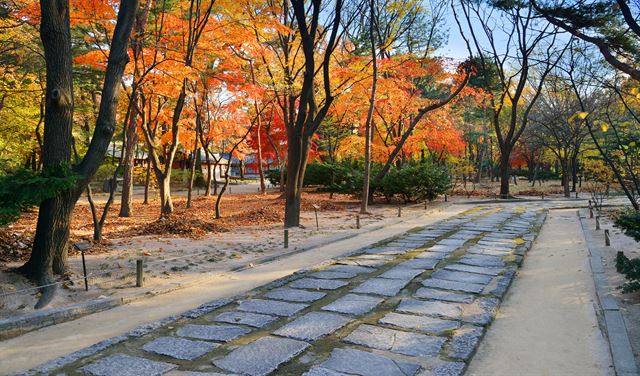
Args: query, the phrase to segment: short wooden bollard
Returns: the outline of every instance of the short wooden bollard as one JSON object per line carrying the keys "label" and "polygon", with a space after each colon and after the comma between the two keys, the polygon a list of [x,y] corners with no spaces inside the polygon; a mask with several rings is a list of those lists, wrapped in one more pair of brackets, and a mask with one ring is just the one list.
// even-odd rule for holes
{"label": "short wooden bollard", "polygon": [[575,198],[578,199],[579,197],[577,190],[575,193]]}
{"label": "short wooden bollard", "polygon": [[359,229],[361,228],[360,221],[360,216],[358,213],[356,216],[356,228]]}
{"label": "short wooden bollard", "polygon": [[138,259],[137,261],[136,259],[136,287],[142,287],[143,285],[143,261],[142,259]]}
{"label": "short wooden bollard", "polygon": [[288,248],[289,244],[289,231],[290,230],[286,229],[284,231],[284,248]]}
{"label": "short wooden bollard", "polygon": [[543,200],[545,199],[545,195],[544,192],[542,192],[541,197],[542,201]]}
{"label": "short wooden bollard", "polygon": [[446,193],[444,196],[444,201],[447,202],[448,202],[448,197]]}
{"label": "short wooden bollard", "polygon": [[424,203],[424,209],[427,210],[427,205],[428,207],[427,203],[427,200],[425,200]]}
{"label": "short wooden bollard", "polygon": [[591,209],[592,207],[592,201],[590,200],[588,200],[588,208]]}
{"label": "short wooden bollard", "polygon": [[590,216],[590,218],[594,218],[593,209],[594,208],[589,208]]}
{"label": "short wooden bollard", "polygon": [[605,246],[610,246],[610,238],[609,229],[605,229],[604,231],[605,237]]}
{"label": "short wooden bollard", "polygon": [[314,204],[313,206],[315,214],[315,218],[316,222],[317,231],[319,231],[319,227],[318,212],[319,206],[318,206]]}
{"label": "short wooden bollard", "polygon": [[595,218],[596,222],[596,230],[600,230],[600,219],[599,221],[600,216],[598,214]]}
{"label": "short wooden bollard", "polygon": [[399,206],[398,209],[398,217],[402,217],[402,207]]}

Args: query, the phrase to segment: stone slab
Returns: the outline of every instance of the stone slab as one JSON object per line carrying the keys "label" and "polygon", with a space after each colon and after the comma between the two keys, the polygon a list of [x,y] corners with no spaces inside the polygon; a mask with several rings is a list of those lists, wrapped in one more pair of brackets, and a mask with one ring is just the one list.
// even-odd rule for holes
{"label": "stone slab", "polygon": [[265,297],[273,299],[289,301],[294,302],[312,302],[322,298],[327,295],[321,292],[313,291],[308,291],[296,289],[284,288],[280,288],[271,291],[266,294],[265,293]]}
{"label": "stone slab", "polygon": [[275,335],[308,341],[313,341],[321,337],[332,333],[345,325],[352,320],[344,316],[332,313],[322,312],[311,312],[292,321],[274,332]]}
{"label": "stone slab", "polygon": [[364,295],[352,294],[348,294],[321,308],[324,310],[355,315],[361,315],[369,312],[375,308],[378,305],[383,302],[382,298]]}
{"label": "stone slab", "polygon": [[295,303],[291,303],[272,300],[254,299],[250,299],[240,303],[237,309],[241,311],[251,312],[279,316],[291,316],[296,313],[307,307],[307,304]]}
{"label": "stone slab", "polygon": [[290,286],[294,288],[314,289],[331,290],[335,290],[342,287],[347,285],[348,283],[344,281],[334,280],[321,279],[309,278],[302,278],[291,283]]}
{"label": "stone slab", "polygon": [[331,271],[319,271],[321,272],[316,272],[309,275],[309,277],[323,279],[350,279],[356,276],[358,274],[354,273],[337,272]]}
{"label": "stone slab", "polygon": [[250,332],[251,330],[237,326],[231,325],[200,325],[188,324],[179,329],[176,334],[180,336],[184,337],[227,342]]}
{"label": "stone slab", "polygon": [[445,362],[432,370],[430,374],[432,376],[459,376],[463,375],[467,365],[463,362]]}
{"label": "stone slab", "polygon": [[344,341],[350,343],[410,356],[430,357],[437,356],[446,339],[442,337],[429,336],[422,334],[412,333],[363,324],[346,337]]}
{"label": "stone slab", "polygon": [[408,298],[401,299],[401,301],[397,309],[398,312],[413,313],[413,314],[433,316],[438,316],[450,318],[459,318],[462,313],[462,306],[457,303],[453,303],[437,301],[426,301]]}
{"label": "stone slab", "polygon": [[412,330],[416,330],[424,333],[437,335],[450,330],[459,328],[461,324],[457,321],[425,316],[419,316],[392,312],[389,313],[379,320],[379,323]]}
{"label": "stone slab", "polygon": [[411,363],[398,361],[379,355],[363,351],[352,349],[338,349],[333,350],[329,359],[321,364],[322,367],[349,374],[373,376],[413,376],[420,369],[419,365]]}
{"label": "stone slab", "polygon": [[393,296],[398,294],[400,290],[406,286],[409,281],[405,280],[390,279],[382,278],[373,278],[364,282],[351,291],[357,293],[373,294],[387,296]]}
{"label": "stone slab", "polygon": [[430,278],[423,281],[422,285],[426,287],[430,287],[442,289],[473,293],[479,293],[484,289],[484,285],[451,281],[440,279]]}
{"label": "stone slab", "polygon": [[505,265],[504,261],[499,257],[485,255],[469,254],[462,257],[459,261],[459,263],[475,266],[488,267],[504,267]]}
{"label": "stone slab", "polygon": [[310,371],[305,372],[302,376],[348,376],[350,375],[344,373],[331,370],[326,368],[320,367],[314,367],[309,370]]}
{"label": "stone slab", "polygon": [[376,271],[375,268],[356,265],[333,265],[324,269],[324,271],[341,272],[345,273],[362,274],[371,273]]}
{"label": "stone slab", "polygon": [[448,270],[458,271],[472,273],[488,275],[492,276],[496,276],[500,274],[505,268],[493,267],[483,267],[461,264],[455,263],[457,264],[451,264],[446,266],[445,269]]}
{"label": "stone slab", "polygon": [[82,367],[80,370],[95,376],[140,376],[138,375],[158,376],[178,367],[177,365],[163,362],[153,361],[144,358],[131,356],[123,354],[115,354]]}
{"label": "stone slab", "polygon": [[423,287],[418,289],[414,295],[414,297],[425,299],[440,300],[449,302],[462,303],[470,303],[474,300],[474,296],[472,295],[461,293],[455,293],[442,290],[435,289]]}
{"label": "stone slab", "polygon": [[451,340],[447,355],[451,358],[459,359],[465,361],[469,360],[474,353],[484,333],[484,328],[470,325],[465,325],[455,331]]}
{"label": "stone slab", "polygon": [[192,360],[200,357],[219,346],[219,344],[201,341],[194,341],[182,338],[170,337],[160,337],[143,345],[143,350],[153,353],[167,356],[183,360]]}
{"label": "stone slab", "polygon": [[471,283],[485,285],[492,281],[493,277],[489,276],[472,273],[454,271],[444,270],[438,270],[431,275],[432,278],[454,281],[458,282]]}
{"label": "stone slab", "polygon": [[248,312],[234,311],[228,311],[220,314],[214,318],[215,321],[238,324],[246,325],[259,328],[263,327],[268,324],[276,320],[278,318],[273,316],[262,314]]}
{"label": "stone slab", "polygon": [[430,258],[415,258],[403,262],[397,265],[400,267],[415,269],[424,271],[425,270],[433,270],[440,261],[440,259]]}
{"label": "stone slab", "polygon": [[305,342],[286,338],[282,338],[267,336],[259,339],[247,345],[237,348],[224,357],[213,361],[214,365],[225,370],[243,375],[258,376],[267,375],[274,371],[281,365],[289,361],[304,351],[310,345]]}
{"label": "stone slab", "polygon": [[419,269],[413,269],[400,266],[397,266],[377,276],[379,278],[396,279],[410,281],[422,273],[423,271]]}

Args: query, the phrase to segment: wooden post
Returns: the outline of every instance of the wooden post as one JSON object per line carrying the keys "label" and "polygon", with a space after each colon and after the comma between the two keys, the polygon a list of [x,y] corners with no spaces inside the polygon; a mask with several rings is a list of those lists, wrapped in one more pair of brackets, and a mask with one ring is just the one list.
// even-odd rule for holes
{"label": "wooden post", "polygon": [[361,228],[360,221],[360,214],[356,214],[356,228],[359,229]]}
{"label": "wooden post", "polygon": [[596,222],[596,230],[600,230],[600,223],[599,219],[600,217],[598,214],[595,218]]}
{"label": "wooden post", "polygon": [[398,217],[402,217],[402,207],[400,206],[398,206]]}
{"label": "wooden post", "polygon": [[84,249],[81,249],[82,263],[83,267],[83,271],[85,287],[85,291],[88,291],[88,285],[87,274],[85,258]]}
{"label": "wooden post", "polygon": [[316,223],[317,231],[319,231],[319,227],[318,212],[318,207],[315,205],[313,206],[314,208]]}
{"label": "wooden post", "polygon": [[610,246],[610,238],[609,229],[605,229],[604,231],[605,237],[605,246]]}
{"label": "wooden post", "polygon": [[594,218],[593,210],[594,209],[590,207],[589,210],[590,214],[590,218]]}
{"label": "wooden post", "polygon": [[588,203],[588,208],[591,209],[592,207],[592,202],[589,198]]}
{"label": "wooden post", "polygon": [[444,196],[444,201],[447,202],[448,202],[448,197],[446,193]]}
{"label": "wooden post", "polygon": [[288,248],[289,244],[289,231],[290,230],[286,229],[284,231],[284,248]]}
{"label": "wooden post", "polygon": [[424,209],[427,210],[427,202],[429,201],[425,200],[424,203]]}
{"label": "wooden post", "polygon": [[136,287],[142,287],[143,285],[143,261],[142,259],[138,259],[137,261],[136,259]]}
{"label": "wooden post", "polygon": [[578,199],[579,198],[578,191],[576,191],[575,194],[575,198]]}
{"label": "wooden post", "polygon": [[543,200],[545,199],[544,195],[545,196],[544,192],[542,192],[541,197],[542,201]]}

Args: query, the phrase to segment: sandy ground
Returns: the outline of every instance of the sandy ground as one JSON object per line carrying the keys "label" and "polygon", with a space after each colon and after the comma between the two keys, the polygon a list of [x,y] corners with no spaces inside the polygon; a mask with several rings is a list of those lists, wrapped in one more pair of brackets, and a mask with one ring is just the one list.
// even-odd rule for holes
{"label": "sandy ground", "polygon": [[548,376],[563,375],[569,376],[606,375],[614,374],[607,341],[600,331],[594,307],[596,298],[583,236],[575,210],[551,210],[538,239],[529,253],[495,320],[481,344],[468,369],[467,375],[485,376],[514,375]]}
{"label": "sandy ground", "polygon": [[453,205],[438,213],[422,214],[379,230],[362,234],[352,238],[328,244],[306,252],[299,253],[271,262],[237,272],[212,275],[209,279],[196,286],[142,300],[106,311],[86,316],[76,320],[44,328],[0,343],[0,374],[9,373],[31,368],[47,361],[83,348],[108,338],[124,333],[139,325],[182,312],[214,299],[234,296],[295,272],[390,237],[398,235],[416,227],[428,225],[469,209],[468,206]]}
{"label": "sandy ground", "polygon": [[[89,291],[85,293],[80,254],[69,257],[69,281],[62,283],[55,298],[47,308],[56,308],[98,298],[119,297],[136,293],[135,282],[135,259],[143,259],[145,267],[145,290],[165,290],[200,278],[207,273],[217,273],[257,263],[261,260],[315,244],[320,244],[374,227],[398,221],[397,208],[392,205],[376,205],[372,207],[369,215],[362,215],[360,219],[362,230],[356,230],[357,206],[351,202],[337,201],[336,207],[318,211],[318,229],[313,211],[302,211],[301,222],[304,228],[289,229],[289,250],[283,248],[283,231],[281,222],[229,227],[227,232],[209,233],[199,238],[177,235],[152,235],[114,238],[109,240],[106,249],[86,255]],[[0,272],[0,317],[10,317],[31,313],[39,294],[30,281],[15,273],[8,272],[11,268],[20,266],[22,262],[7,263]],[[415,208],[404,207],[403,217],[424,213],[424,208],[419,205]],[[73,231],[78,236],[91,234],[92,228],[82,229]],[[108,229],[113,229],[119,225],[116,217]]]}
{"label": "sandy ground", "polygon": [[611,235],[611,247],[602,249],[603,263],[608,280],[611,294],[615,297],[623,316],[636,362],[640,367],[640,291],[632,293],[623,293],[618,287],[622,285],[625,281],[624,276],[616,271],[615,266],[615,257],[618,250],[623,251],[628,258],[636,258],[640,257],[640,244],[633,239],[625,235],[618,229],[613,227],[609,218],[605,216],[601,222],[602,227],[610,229]]}

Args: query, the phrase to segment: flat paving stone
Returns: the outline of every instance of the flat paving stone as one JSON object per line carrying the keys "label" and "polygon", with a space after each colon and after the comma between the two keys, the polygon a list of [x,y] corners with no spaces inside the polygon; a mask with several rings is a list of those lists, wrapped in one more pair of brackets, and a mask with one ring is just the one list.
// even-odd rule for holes
{"label": "flat paving stone", "polygon": [[410,281],[422,273],[423,271],[419,269],[414,269],[398,266],[397,266],[377,276],[379,277],[377,278],[397,279]]}
{"label": "flat paving stone", "polygon": [[493,267],[483,267],[461,264],[455,263],[457,264],[452,264],[445,266],[445,269],[448,270],[458,271],[471,273],[482,274],[493,276],[499,275],[505,268]]}
{"label": "flat paving stone", "polygon": [[338,349],[333,350],[329,359],[321,364],[322,367],[345,373],[365,376],[413,376],[420,369],[419,365],[411,363],[394,360],[383,356],[363,351],[352,349]]}
{"label": "flat paving stone", "polygon": [[419,259],[433,259],[442,260],[447,257],[447,255],[443,253],[440,252],[426,251],[419,254],[414,258]]}
{"label": "flat paving stone", "polygon": [[485,285],[492,281],[492,277],[490,276],[483,275],[472,273],[463,272],[444,270],[438,270],[431,275],[432,278],[441,279],[459,282],[480,284]]}
{"label": "flat paving stone", "polygon": [[486,255],[477,255],[469,254],[462,257],[459,261],[459,263],[475,266],[488,267],[504,267],[505,265],[504,261],[499,257],[490,256]]}
{"label": "flat paving stone", "polygon": [[441,261],[441,259],[429,258],[415,258],[403,262],[399,264],[398,263],[398,267],[402,267],[420,270],[422,271],[427,270],[431,270],[435,268],[437,264]]}
{"label": "flat paving stone", "polygon": [[390,351],[396,353],[410,356],[431,357],[436,356],[446,341],[443,337],[428,336],[423,334],[412,333],[363,324],[346,337],[344,341],[350,343],[376,349]]}
{"label": "flat paving stone", "polygon": [[462,376],[467,365],[463,362],[446,362],[436,367],[436,368],[431,371],[430,376]]}
{"label": "flat paving stone", "polygon": [[437,335],[450,330],[459,328],[462,325],[457,321],[425,316],[419,316],[392,312],[389,313],[379,320],[379,323],[412,330],[416,330],[424,333]]}
{"label": "flat paving stone", "polygon": [[219,346],[219,344],[201,341],[194,341],[182,338],[170,337],[161,337],[147,343],[143,346],[143,350],[153,353],[167,356],[183,360],[192,360],[200,357]]}
{"label": "flat paving stone", "polygon": [[374,248],[366,250],[363,252],[369,254],[386,255],[400,255],[405,253],[409,251],[410,249],[406,247],[403,247],[398,246],[394,247]]}
{"label": "flat paving stone", "polygon": [[251,312],[271,315],[284,316],[291,316],[300,311],[308,306],[307,304],[295,303],[291,303],[272,300],[254,299],[250,299],[240,303],[237,309],[241,311]]}
{"label": "flat paving stone", "polygon": [[478,299],[471,304],[464,305],[461,317],[463,321],[479,325],[487,325],[493,320],[500,302],[497,298],[490,298],[484,297]]}
{"label": "flat paving stone", "polygon": [[381,278],[373,278],[364,282],[351,291],[357,293],[373,294],[387,296],[393,296],[397,295],[399,291],[407,285],[410,282],[406,280],[391,279]]}
{"label": "flat paving stone", "polygon": [[436,252],[440,253],[449,254],[456,250],[457,248],[458,247],[453,245],[439,244],[434,245],[434,246],[427,248],[427,251],[432,252]]}
{"label": "flat paving stone", "polygon": [[289,301],[294,302],[312,302],[323,298],[327,294],[321,292],[301,290],[297,289],[284,288],[280,288],[271,291],[266,294],[265,293],[265,297],[273,299]]}
{"label": "flat paving stone", "polygon": [[465,325],[454,331],[447,354],[451,358],[463,360],[469,360],[474,353],[484,333],[484,328],[471,325]]}
{"label": "flat paving stone", "polygon": [[273,316],[248,312],[232,311],[228,311],[220,314],[213,319],[216,321],[230,323],[240,324],[260,328],[278,319]]}
{"label": "flat paving stone", "polygon": [[149,360],[144,358],[131,356],[124,354],[114,354],[83,367],[79,370],[95,376],[136,376],[145,375],[152,376],[161,375],[179,366],[168,363]]}
{"label": "flat paving stone", "polygon": [[227,342],[250,332],[252,330],[232,325],[200,325],[188,324],[179,329],[176,334],[183,337],[195,338],[199,339],[219,341]]}
{"label": "flat paving stone", "polygon": [[317,272],[310,274],[309,273],[309,277],[324,279],[350,279],[356,276],[358,274],[354,273],[337,272],[333,271],[319,271],[321,272]]}
{"label": "flat paving stone", "polygon": [[290,286],[294,288],[314,289],[331,290],[335,290],[342,287],[347,285],[348,283],[344,281],[323,279],[307,278],[302,278],[291,283]]}
{"label": "flat paving stone", "polygon": [[358,274],[363,274],[375,272],[377,270],[374,268],[356,265],[333,265],[323,269],[326,271],[338,272]]}
{"label": "flat paving stone", "polygon": [[436,289],[421,287],[415,292],[414,297],[425,299],[439,300],[451,302],[462,303],[471,303],[476,298],[472,295],[461,293],[455,293]]}
{"label": "flat paving stone", "polygon": [[369,312],[375,308],[378,305],[383,302],[384,299],[367,295],[347,294],[342,297],[327,305],[321,308],[324,310],[355,315],[361,315]]}
{"label": "flat paving stone", "polygon": [[274,371],[281,365],[289,361],[304,351],[310,345],[305,342],[286,338],[282,338],[267,336],[259,339],[247,345],[237,348],[224,357],[213,361],[214,365],[225,370],[243,375],[258,376],[267,375]]}
{"label": "flat paving stone", "polygon": [[348,374],[331,370],[326,368],[319,367],[315,367],[308,370],[310,371],[305,372],[302,376],[349,376]]}
{"label": "flat paving stone", "polygon": [[451,318],[459,318],[461,315],[463,310],[461,305],[457,303],[453,303],[437,301],[426,301],[408,298],[401,299],[401,301],[396,311],[421,315],[440,316]]}
{"label": "flat paving stone", "polygon": [[292,321],[274,332],[274,334],[281,336],[308,341],[313,341],[321,337],[332,333],[353,320],[338,314],[323,312],[311,312]]}
{"label": "flat paving stone", "polygon": [[484,289],[484,285],[469,283],[450,281],[441,279],[431,278],[423,280],[422,285],[426,287],[430,287],[448,290],[460,291],[464,292],[475,293],[479,293]]}

